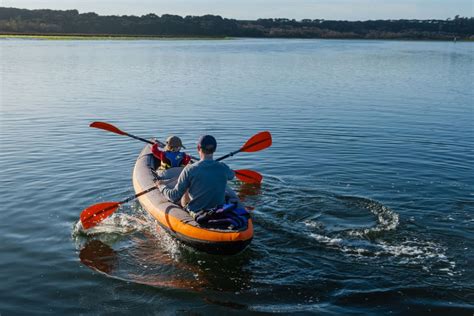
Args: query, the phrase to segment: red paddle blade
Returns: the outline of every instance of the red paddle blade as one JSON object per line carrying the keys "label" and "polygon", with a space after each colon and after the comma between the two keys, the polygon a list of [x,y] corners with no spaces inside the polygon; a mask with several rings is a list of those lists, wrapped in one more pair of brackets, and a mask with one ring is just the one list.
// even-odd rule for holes
{"label": "red paddle blade", "polygon": [[255,171],[251,170],[235,170],[236,177],[243,182],[250,183],[254,183],[258,184],[262,182],[263,176],[259,173]]}
{"label": "red paddle blade", "polygon": [[92,127],[105,130],[108,131],[121,135],[125,135],[127,134],[116,127],[108,123],[102,122],[94,122],[90,124],[90,127]]}
{"label": "red paddle blade", "polygon": [[262,150],[271,146],[272,144],[272,137],[270,133],[271,132],[265,131],[257,134],[251,137],[244,145],[240,150],[240,151],[247,152],[254,152]]}
{"label": "red paddle blade", "polygon": [[80,216],[80,219],[83,226],[86,229],[92,228],[116,211],[120,204],[121,203],[115,202],[102,202],[104,203],[99,203],[89,207],[83,210]]}

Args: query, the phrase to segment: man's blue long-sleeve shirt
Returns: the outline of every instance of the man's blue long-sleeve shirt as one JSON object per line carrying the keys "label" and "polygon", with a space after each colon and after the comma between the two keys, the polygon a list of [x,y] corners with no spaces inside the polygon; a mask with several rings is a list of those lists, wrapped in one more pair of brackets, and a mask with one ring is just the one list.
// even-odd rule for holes
{"label": "man's blue long-sleeve shirt", "polygon": [[174,188],[171,189],[162,184],[159,189],[169,201],[177,202],[184,194],[188,189],[190,200],[187,209],[194,212],[205,209],[210,209],[225,203],[225,192],[227,181],[234,178],[234,173],[226,164],[212,160],[200,160],[199,162],[186,166],[180,175]]}

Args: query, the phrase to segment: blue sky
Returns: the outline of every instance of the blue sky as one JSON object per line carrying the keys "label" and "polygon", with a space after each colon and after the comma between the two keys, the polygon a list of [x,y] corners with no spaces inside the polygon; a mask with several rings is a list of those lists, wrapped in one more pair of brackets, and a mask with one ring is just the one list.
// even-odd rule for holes
{"label": "blue sky", "polygon": [[34,9],[44,8],[53,9],[77,9],[81,12],[94,12],[104,15],[141,15],[149,13],[163,14],[194,15],[214,14],[229,18],[244,19],[271,18],[271,17],[290,18],[299,20],[304,18],[317,19],[315,18],[346,20],[391,19],[409,18],[422,19],[428,19],[432,18],[441,19],[451,18],[458,14],[462,16],[473,17],[473,0],[360,0],[356,1],[352,0],[0,0],[0,6]]}

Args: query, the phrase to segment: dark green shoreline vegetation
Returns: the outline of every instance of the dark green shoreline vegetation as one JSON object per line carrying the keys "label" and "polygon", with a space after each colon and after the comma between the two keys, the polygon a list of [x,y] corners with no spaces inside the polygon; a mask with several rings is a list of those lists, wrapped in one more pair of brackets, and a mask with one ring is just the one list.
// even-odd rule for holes
{"label": "dark green shoreline vegetation", "polygon": [[231,39],[230,37],[220,36],[168,36],[152,35],[148,36],[144,35],[127,35],[105,34],[47,34],[33,33],[29,34],[25,33],[0,33],[0,39],[32,39],[55,40],[226,40]]}
{"label": "dark green shoreline vegetation", "polygon": [[223,39],[231,37],[286,38],[366,39],[437,40],[474,40],[474,18],[456,16],[452,19],[440,20],[380,20],[358,21],[334,21],[318,19],[306,19],[299,21],[288,19],[259,19],[255,21],[234,20],[212,15],[182,17],[175,15],[164,14],[160,16],[153,14],[149,14],[141,16],[101,16],[95,13],[80,13],[76,10],[32,10],[0,7],[0,38],[17,37],[55,39],[186,39],[192,38],[215,39]]}

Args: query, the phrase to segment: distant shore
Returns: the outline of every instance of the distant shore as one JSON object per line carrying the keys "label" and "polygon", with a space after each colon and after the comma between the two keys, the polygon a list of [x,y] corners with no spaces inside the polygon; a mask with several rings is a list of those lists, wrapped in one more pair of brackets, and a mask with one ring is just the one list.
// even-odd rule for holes
{"label": "distant shore", "polygon": [[158,36],[136,35],[118,35],[96,34],[0,34],[0,39],[28,39],[51,40],[226,40],[231,39],[231,37],[221,36],[217,37],[205,36]]}
{"label": "distant shore", "polygon": [[466,41],[474,41],[474,17],[464,17],[457,15],[453,18],[420,20],[412,19],[352,21],[340,20],[310,19],[297,20],[284,18],[269,18],[253,20],[239,20],[224,18],[218,15],[182,16],[166,14],[159,16],[153,13],[140,16],[126,15],[119,16],[111,15],[100,15],[93,12],[81,13],[77,10],[52,10],[46,9],[34,10],[0,7],[0,33],[2,37],[23,36],[20,38],[51,39],[95,39],[99,40],[122,39],[128,40],[139,39],[210,39],[243,38],[289,38],[312,39],[354,39],[363,40]]}

